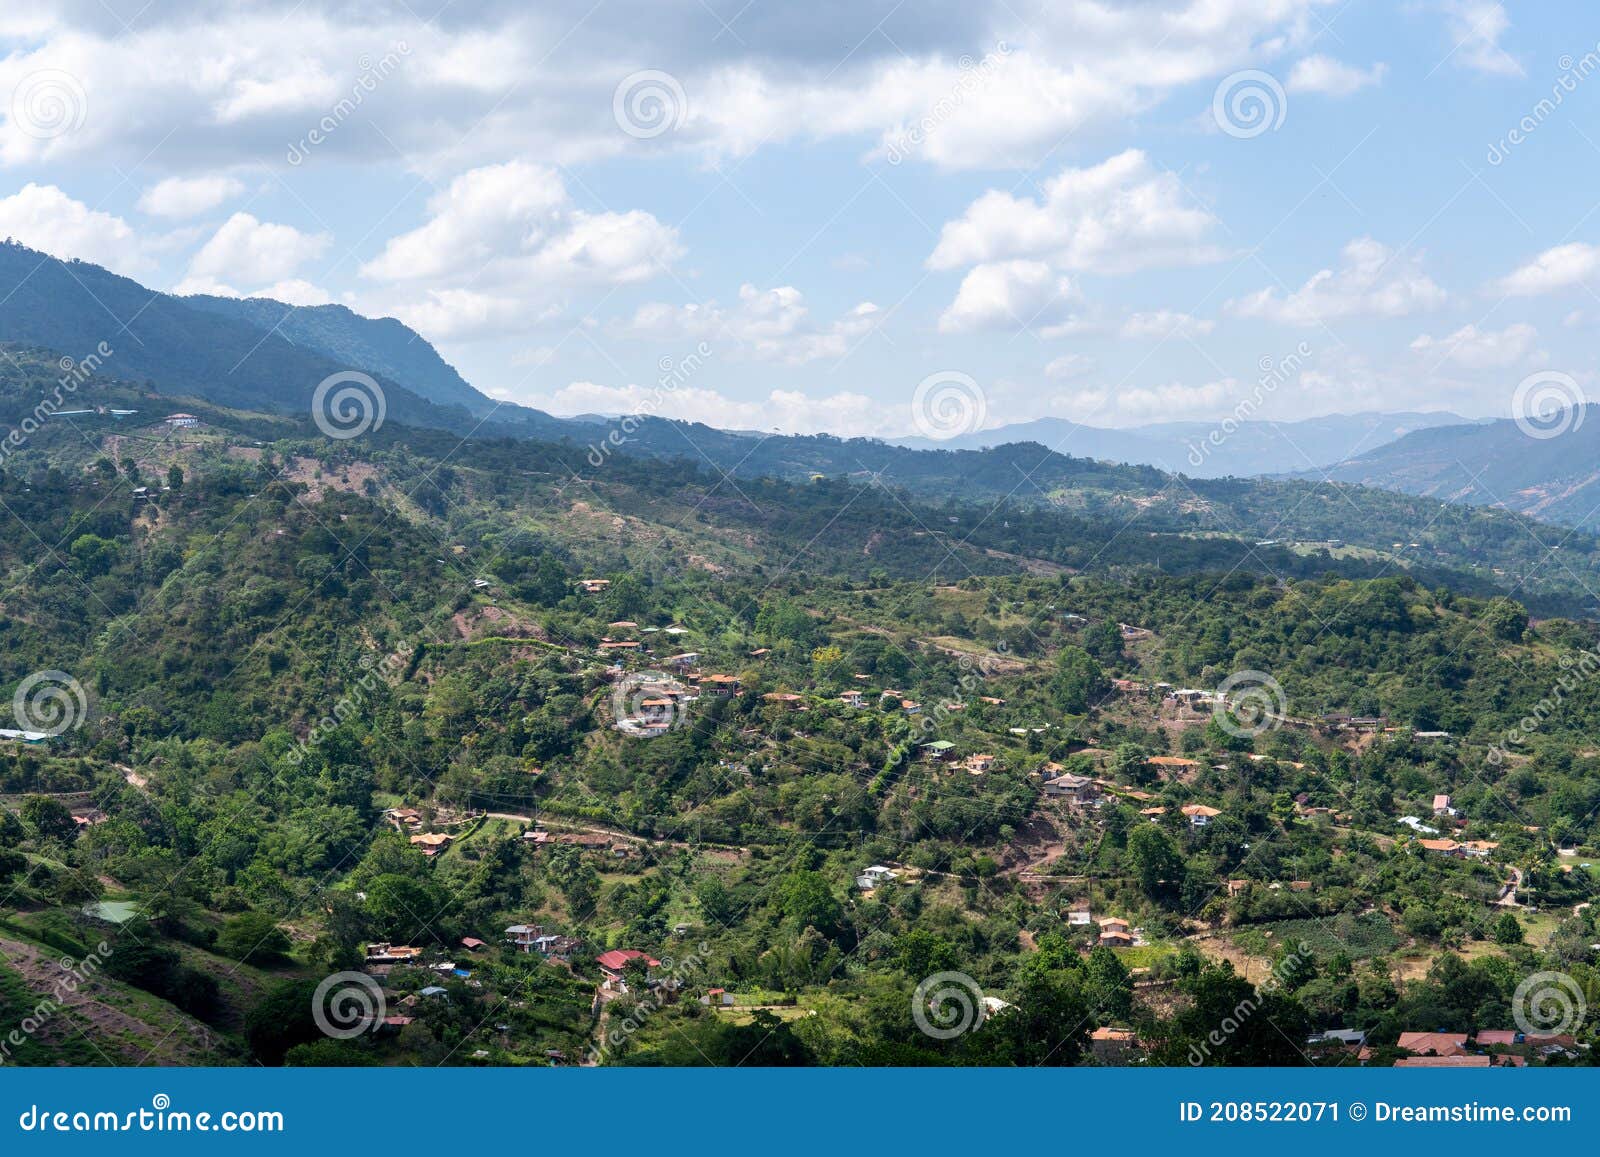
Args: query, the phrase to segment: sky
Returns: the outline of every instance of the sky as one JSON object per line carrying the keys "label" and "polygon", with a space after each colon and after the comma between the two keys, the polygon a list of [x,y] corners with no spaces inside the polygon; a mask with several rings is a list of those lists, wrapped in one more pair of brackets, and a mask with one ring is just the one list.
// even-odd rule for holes
{"label": "sky", "polygon": [[1600,319],[1600,10],[1589,4],[1336,0],[959,0],[548,0],[544,2],[66,0],[0,8],[0,232],[52,253],[97,262],[158,289],[337,304],[410,323],[484,393],[562,414],[643,411],[745,429],[941,437],[1050,415],[1107,427],[1240,416],[1285,420],[1360,410],[1447,410],[1467,416],[1512,416],[1527,405],[1600,397],[1594,338]]}

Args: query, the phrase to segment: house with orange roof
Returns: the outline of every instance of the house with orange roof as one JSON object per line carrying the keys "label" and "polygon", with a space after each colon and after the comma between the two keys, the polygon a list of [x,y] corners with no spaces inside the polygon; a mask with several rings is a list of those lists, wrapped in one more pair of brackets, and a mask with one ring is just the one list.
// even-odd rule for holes
{"label": "house with orange roof", "polygon": [[1221,810],[1204,805],[1192,804],[1181,807],[1182,814],[1186,816],[1192,826],[1199,827],[1206,826],[1214,818],[1222,814]]}

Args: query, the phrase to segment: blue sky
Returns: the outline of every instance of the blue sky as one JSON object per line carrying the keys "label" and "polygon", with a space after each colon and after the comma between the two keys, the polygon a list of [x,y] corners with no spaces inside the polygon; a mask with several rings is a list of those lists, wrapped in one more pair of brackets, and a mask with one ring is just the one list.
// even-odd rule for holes
{"label": "blue sky", "polygon": [[[0,14],[0,187],[0,231],[57,254],[94,260],[158,288],[337,302],[410,322],[486,393],[563,413],[644,409],[735,427],[897,435],[925,430],[918,386],[932,374],[964,383],[963,421],[991,426],[1050,414],[1112,427],[1251,412],[1275,420],[1362,409],[1448,409],[1470,416],[1512,414],[1519,381],[1541,374],[1574,399],[1593,395],[1600,307],[1600,12],[1576,3],[1163,0],[1131,4],[622,2],[342,4],[264,0],[250,5],[77,0]],[[1293,373],[1264,393],[1258,379],[1289,360]]]}

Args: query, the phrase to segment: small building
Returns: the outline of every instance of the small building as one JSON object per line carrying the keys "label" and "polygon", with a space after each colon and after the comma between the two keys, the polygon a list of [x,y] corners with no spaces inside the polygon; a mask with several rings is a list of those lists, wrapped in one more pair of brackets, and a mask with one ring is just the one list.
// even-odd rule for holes
{"label": "small building", "polygon": [[1204,805],[1191,804],[1183,806],[1181,811],[1188,819],[1191,826],[1198,827],[1203,827],[1208,825],[1212,819],[1222,814],[1221,810]]}
{"label": "small building", "polygon": [[1090,803],[1098,798],[1099,790],[1091,777],[1072,774],[1062,774],[1047,780],[1043,786],[1043,794],[1048,797],[1062,799],[1070,804],[1081,805]]}
{"label": "small building", "polygon": [[955,744],[945,740],[938,740],[922,744],[919,749],[924,759],[932,761],[943,761],[949,758],[955,748]]}
{"label": "small building", "polygon": [[861,708],[865,706],[863,695],[861,691],[852,689],[843,693],[839,696],[839,700],[846,706],[852,708]]}
{"label": "small building", "polygon": [[892,882],[899,878],[899,873],[884,865],[872,865],[862,871],[856,878],[856,886],[863,891],[870,891],[881,885]]}
{"label": "small building", "polygon": [[604,978],[602,988],[610,992],[624,993],[628,991],[624,971],[631,962],[641,960],[645,962],[648,980],[650,970],[659,967],[660,962],[637,950],[631,949],[609,950],[596,957]]}
{"label": "small building", "polygon": [[611,584],[611,580],[598,578],[580,579],[577,586],[585,594],[600,594],[608,590]]}
{"label": "small building", "polygon": [[974,754],[967,759],[966,764],[968,770],[977,773],[986,773],[994,768],[998,758],[992,754]]}
{"label": "small building", "polygon": [[410,844],[420,847],[425,856],[435,856],[445,849],[454,837],[447,833],[426,833],[410,836]]}
{"label": "small building", "polygon": [[164,420],[169,427],[175,429],[196,427],[200,421],[195,415],[181,412],[168,415]]}
{"label": "small building", "polygon": [[1457,814],[1456,810],[1452,805],[1452,797],[1447,794],[1436,794],[1433,799],[1433,816],[1438,817],[1453,817]]}
{"label": "small building", "polygon": [[790,692],[772,692],[762,695],[763,701],[783,709],[799,709],[805,701],[802,695]]}
{"label": "small building", "polygon": [[738,694],[742,689],[742,684],[737,676],[722,674],[703,675],[698,684],[702,694],[711,696],[724,697]]}
{"label": "small building", "polygon": [[1136,1033],[1132,1030],[1108,1026],[1096,1027],[1090,1036],[1091,1051],[1098,1063],[1112,1066],[1125,1065],[1141,1047]]}

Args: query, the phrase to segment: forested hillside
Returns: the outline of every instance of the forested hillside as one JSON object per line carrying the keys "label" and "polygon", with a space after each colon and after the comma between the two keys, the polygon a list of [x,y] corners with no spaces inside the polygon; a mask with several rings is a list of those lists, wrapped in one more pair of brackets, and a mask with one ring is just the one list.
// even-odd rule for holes
{"label": "forested hillside", "polygon": [[[0,741],[0,1010],[16,1015],[60,986],[49,961],[95,959],[95,978],[32,1031],[18,1061],[112,1063],[153,1048],[166,1060],[271,1064],[826,1064],[1355,1063],[1325,1029],[1365,1030],[1373,1063],[1403,1057],[1402,1032],[1513,1028],[1524,977],[1558,971],[1584,999],[1600,998],[1593,948],[1600,693],[1592,623],[1531,615],[1490,577],[1407,558],[1269,546],[1163,521],[1115,523],[1099,499],[1026,507],[923,499],[892,480],[734,478],[682,461],[619,454],[595,467],[583,446],[462,437],[391,423],[350,440],[323,439],[305,420],[184,402],[196,425],[172,425],[141,385],[91,378],[73,400],[140,412],[50,418],[7,458],[0,490],[0,674],[25,736]],[[13,349],[5,403],[19,413],[60,375],[45,355]],[[1512,1045],[1530,1064],[1587,1062],[1588,1029],[1551,1025],[1550,1039]],[[950,973],[974,1011],[953,1035],[923,1028]],[[361,996],[366,1012],[330,1033],[330,982]],[[1211,1027],[1246,1000],[1261,1010],[1218,1045]]]}

